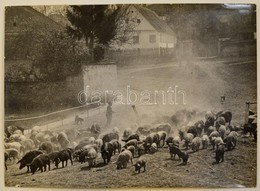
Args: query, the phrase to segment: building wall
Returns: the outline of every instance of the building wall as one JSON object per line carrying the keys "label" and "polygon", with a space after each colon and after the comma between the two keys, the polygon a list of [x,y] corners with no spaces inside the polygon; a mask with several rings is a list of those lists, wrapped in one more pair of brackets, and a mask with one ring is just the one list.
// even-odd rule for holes
{"label": "building wall", "polygon": [[[148,22],[146,18],[142,16],[134,6],[130,6],[129,9],[129,20],[135,22],[139,19],[140,23],[135,27],[133,36],[131,40],[127,43],[123,45],[120,49],[153,49],[162,47],[165,48],[170,47],[168,48],[173,48],[175,45],[177,40],[175,36],[164,33],[161,33],[155,30],[153,26]],[[150,35],[155,35],[155,42],[150,42]],[[139,42],[135,44],[134,40],[135,36],[139,36]]]}
{"label": "building wall", "polygon": [[161,33],[160,36],[160,40],[161,38],[160,43],[160,47],[167,48],[174,48],[177,42],[177,40],[176,36],[167,34],[165,33]]}
{"label": "building wall", "polygon": [[[141,48],[139,49],[157,48],[161,48],[159,47],[168,48],[173,48],[175,45],[177,41],[176,37],[173,37],[175,36],[164,33],[160,33],[154,30],[152,31],[139,31],[135,34],[139,36],[139,43],[135,44],[132,44],[132,46],[129,46],[129,49],[136,49]],[[150,42],[150,35],[155,35],[155,42]]]}
{"label": "building wall", "polygon": [[[152,32],[152,30],[150,31],[137,31],[134,36],[136,35],[139,36],[139,41],[138,43],[134,43],[127,48],[130,49],[136,49],[140,48],[141,49],[154,48],[158,48],[159,46],[159,42],[160,38],[159,33],[154,30]],[[154,35],[155,37],[155,42],[150,42],[149,37],[150,39],[150,35]]]}
{"label": "building wall", "polygon": [[130,6],[129,9],[129,16],[130,20],[137,21],[137,19],[140,19],[140,22],[135,28],[136,31],[155,31],[154,27],[145,19],[147,18],[144,18],[134,6]]}

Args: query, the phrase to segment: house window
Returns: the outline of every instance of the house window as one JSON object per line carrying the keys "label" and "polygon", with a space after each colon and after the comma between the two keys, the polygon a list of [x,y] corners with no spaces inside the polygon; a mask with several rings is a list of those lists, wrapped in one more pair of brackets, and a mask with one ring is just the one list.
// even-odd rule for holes
{"label": "house window", "polygon": [[149,42],[152,43],[156,43],[156,35],[149,35]]}
{"label": "house window", "polygon": [[137,23],[140,24],[141,22],[141,20],[139,19],[137,19]]}
{"label": "house window", "polygon": [[133,36],[133,42],[134,44],[138,44],[139,42],[139,36]]}

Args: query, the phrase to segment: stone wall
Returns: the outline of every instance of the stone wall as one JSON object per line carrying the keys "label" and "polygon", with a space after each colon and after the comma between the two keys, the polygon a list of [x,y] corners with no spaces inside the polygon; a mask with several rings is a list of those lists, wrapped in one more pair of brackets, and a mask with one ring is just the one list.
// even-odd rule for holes
{"label": "stone wall", "polygon": [[32,112],[50,112],[73,107],[78,106],[82,104],[79,100],[79,93],[85,91],[87,86],[89,86],[89,92],[99,91],[104,94],[104,91],[109,90],[116,90],[117,86],[117,65],[91,65],[83,67],[82,73],[77,76],[68,77],[63,81],[51,82],[29,81],[14,81],[16,82],[5,80],[5,111],[7,114],[12,113],[22,113],[24,114]]}
{"label": "stone wall", "polygon": [[78,93],[83,89],[83,84],[82,75],[78,75],[80,76],[70,77],[63,81],[53,82],[11,82],[5,81],[5,113],[15,113],[38,112],[36,111],[43,112],[47,112],[56,111],[60,109],[68,108],[79,105],[77,98]]}

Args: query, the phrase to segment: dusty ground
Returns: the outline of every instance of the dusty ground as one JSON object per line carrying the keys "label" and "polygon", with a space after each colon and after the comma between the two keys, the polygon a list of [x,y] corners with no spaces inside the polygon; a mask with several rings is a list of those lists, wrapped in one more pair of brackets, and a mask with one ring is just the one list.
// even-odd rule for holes
{"label": "dusty ground", "polygon": [[[219,164],[215,164],[214,154],[212,150],[201,150],[196,153],[190,153],[190,158],[187,166],[177,166],[181,163],[176,156],[176,160],[170,160],[167,148],[160,149],[156,154],[144,156],[148,159],[147,171],[139,174],[135,174],[130,163],[127,169],[117,170],[113,163],[103,167],[103,162],[99,158],[97,167],[90,169],[87,164],[76,163],[72,165],[69,164],[66,168],[55,169],[54,165],[51,166],[52,171],[42,173],[38,172],[34,175],[28,174],[25,169],[18,171],[18,165],[10,166],[6,174],[6,185],[13,186],[29,187],[78,188],[101,188],[146,187],[227,187],[254,187],[256,180],[256,144],[251,140],[246,139],[246,144],[240,141],[236,149],[225,154],[225,161]],[[112,157],[112,162],[116,160],[117,154]],[[244,161],[252,161],[247,163]]]}
{"label": "dusty ground", "polygon": [[[93,188],[156,187],[208,187],[212,188],[219,187],[255,187],[256,183],[256,161],[257,149],[256,144],[251,137],[244,137],[240,136],[236,149],[225,153],[225,161],[219,164],[215,164],[214,154],[211,149],[205,150],[201,150],[196,153],[190,153],[190,158],[187,166],[181,166],[179,160],[169,160],[168,148],[163,148],[153,155],[146,155],[148,163],[147,171],[140,174],[134,174],[130,163],[127,169],[121,170],[116,170],[115,164],[104,165],[99,157],[97,167],[90,169],[87,163],[70,165],[63,169],[54,169],[54,165],[51,166],[51,171],[42,173],[38,172],[34,175],[25,173],[26,169],[19,170],[17,164],[8,166],[8,169],[5,174],[5,182],[6,186],[66,188]],[[120,69],[118,73],[119,82],[118,85],[121,91],[125,89],[126,85],[130,85],[132,89],[139,92],[145,90],[167,90],[168,87],[177,85],[186,92],[186,105],[176,105],[142,106],[137,103],[137,109],[140,115],[147,115],[143,119],[143,123],[148,123],[163,115],[172,115],[179,109],[186,108],[190,109],[197,108],[201,111],[229,109],[233,114],[232,124],[242,124],[244,121],[245,101],[256,101],[256,61],[251,58],[245,61],[225,62],[217,60],[211,61],[196,61],[180,65],[175,63],[169,63],[150,66],[125,67]],[[134,124],[136,119],[132,109],[129,105],[114,106],[115,113],[113,117],[112,126],[117,126],[121,132],[126,128]],[[82,128],[87,127],[94,122],[97,122],[104,126],[105,122],[105,114],[101,113],[94,117],[90,118],[80,127],[73,125],[68,125],[52,130],[60,131],[66,128]],[[226,100],[224,104],[220,104],[220,96],[225,94]],[[112,159],[112,162],[116,160],[117,153]],[[104,132],[110,129],[103,129]]]}

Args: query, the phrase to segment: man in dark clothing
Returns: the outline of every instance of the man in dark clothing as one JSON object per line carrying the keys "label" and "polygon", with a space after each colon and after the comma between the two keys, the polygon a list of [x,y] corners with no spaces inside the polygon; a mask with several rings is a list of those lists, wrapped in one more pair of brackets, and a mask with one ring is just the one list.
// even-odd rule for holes
{"label": "man in dark clothing", "polygon": [[112,110],[112,102],[110,102],[112,101],[108,102],[108,104],[106,112],[107,122],[107,126],[110,126],[112,118],[112,113],[114,113]]}

